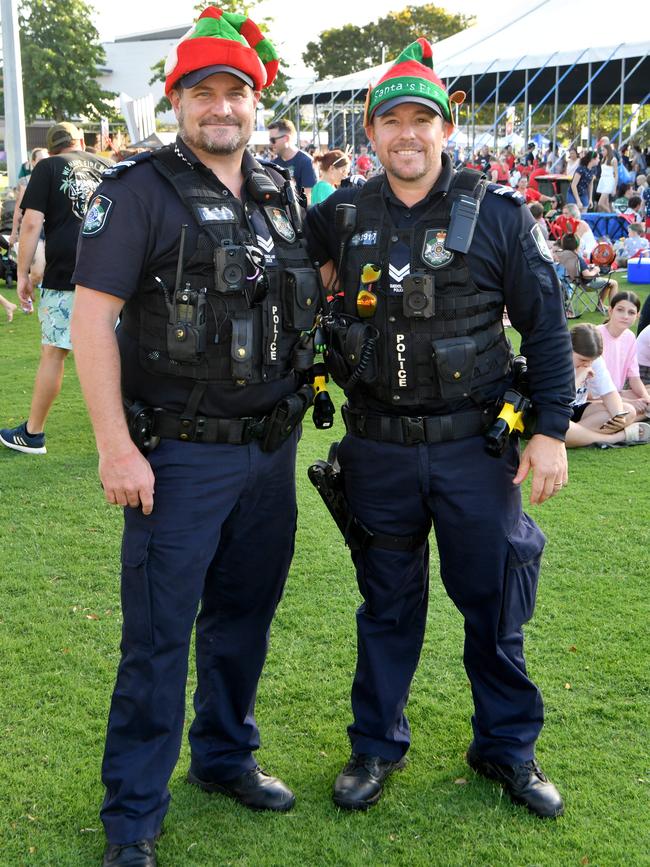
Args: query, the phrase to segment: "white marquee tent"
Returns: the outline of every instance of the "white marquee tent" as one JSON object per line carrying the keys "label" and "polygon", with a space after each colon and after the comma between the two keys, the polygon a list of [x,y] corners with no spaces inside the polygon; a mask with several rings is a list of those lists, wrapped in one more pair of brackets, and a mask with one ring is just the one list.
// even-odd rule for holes
{"label": "white marquee tent", "polygon": [[[519,104],[523,138],[528,138],[538,109],[542,106],[553,106],[553,119],[545,133],[555,141],[555,129],[570,105],[583,104],[590,106],[588,118],[588,138],[592,138],[591,107],[613,105],[620,107],[618,129],[611,137],[623,142],[634,118],[625,116],[624,105],[637,104],[643,109],[650,95],[650,18],[630,11],[619,13],[609,0],[592,0],[583,7],[567,4],[565,0],[522,0],[503,18],[490,17],[489,23],[471,27],[434,45],[435,69],[450,90],[466,90],[468,100],[458,120],[472,140],[478,109],[494,105],[494,135],[495,139],[508,104]],[[334,126],[334,117],[343,111],[359,116],[368,84],[378,80],[391,62],[356,73],[316,82],[304,89],[292,92],[283,113],[311,102],[316,112],[319,105],[329,109],[328,122]]]}

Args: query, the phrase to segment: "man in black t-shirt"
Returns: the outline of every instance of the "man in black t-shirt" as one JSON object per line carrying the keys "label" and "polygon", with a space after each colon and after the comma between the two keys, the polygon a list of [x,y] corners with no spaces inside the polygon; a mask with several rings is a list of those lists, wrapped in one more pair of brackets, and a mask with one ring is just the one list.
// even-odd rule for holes
{"label": "man in black t-shirt", "polygon": [[103,158],[84,152],[83,132],[69,122],[55,124],[48,130],[47,144],[50,157],[35,164],[21,203],[24,213],[20,236],[17,291],[23,308],[31,309],[35,292],[28,273],[43,229],[45,233],[45,250],[46,262],[39,307],[42,335],[42,354],[35,381],[29,418],[17,427],[0,430],[0,442],[9,448],[26,453],[41,454],[46,453],[44,427],[49,410],[60,390],[64,371],[64,361],[71,348],[69,328],[74,298],[74,284],[70,281],[75,265],[77,240],[90,198],[109,163]]}
{"label": "man in black t-shirt", "polygon": [[307,204],[311,204],[311,191],[317,180],[312,160],[306,153],[296,147],[297,132],[293,123],[287,119],[280,119],[271,123],[269,127],[269,138],[275,157],[273,161],[283,169],[288,169],[297,188],[304,194]]}

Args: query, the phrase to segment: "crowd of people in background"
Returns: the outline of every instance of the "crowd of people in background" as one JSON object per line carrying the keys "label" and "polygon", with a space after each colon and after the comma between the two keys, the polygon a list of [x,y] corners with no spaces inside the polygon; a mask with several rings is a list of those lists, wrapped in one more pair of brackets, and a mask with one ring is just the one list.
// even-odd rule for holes
{"label": "crowd of people in background", "polygon": [[[463,166],[483,171],[490,182],[511,188],[524,199],[554,258],[560,279],[598,293],[597,309],[607,320],[598,328],[586,323],[572,328],[577,394],[575,410],[567,441],[569,447],[588,445],[638,444],[650,441],[650,399],[647,389],[650,383],[650,306],[647,302],[641,314],[637,343],[629,327],[639,318],[640,300],[631,292],[620,293],[610,271],[625,268],[634,257],[650,256],[650,190],[647,179],[649,151],[636,142],[616,149],[607,137],[599,139],[595,149],[549,147],[540,150],[533,141],[518,152],[509,144],[494,153],[486,144],[473,153],[450,143],[445,151],[457,169]],[[278,120],[269,127],[269,147],[258,149],[255,154],[289,171],[308,206],[321,202],[341,186],[363,184],[382,169],[368,142],[354,148],[300,147],[297,131],[291,120]],[[48,154],[44,148],[34,148],[14,190],[9,192],[3,215],[8,252],[16,252],[22,214],[21,203],[33,167]],[[607,237],[596,237],[584,214],[591,212],[618,214],[624,217],[624,231],[615,244]],[[611,245],[612,255],[605,267],[591,260],[598,245]],[[40,248],[33,262],[33,285],[41,283],[45,255]],[[562,197],[558,186],[539,188],[538,179],[569,182]],[[14,316],[16,305],[0,294],[0,303],[10,321]],[[131,158],[136,151],[130,148],[115,154],[116,160]],[[567,295],[567,318],[580,316],[572,309],[569,288]],[[615,348],[625,342],[625,370]]]}

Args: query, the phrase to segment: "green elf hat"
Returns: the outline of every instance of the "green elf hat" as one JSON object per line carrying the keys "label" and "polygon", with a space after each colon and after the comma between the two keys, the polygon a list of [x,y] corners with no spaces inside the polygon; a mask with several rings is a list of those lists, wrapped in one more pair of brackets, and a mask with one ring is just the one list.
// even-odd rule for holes
{"label": "green elf hat", "polygon": [[244,15],[225,12],[214,6],[209,6],[201,14],[195,24],[170,51],[165,64],[165,92],[167,96],[178,82],[187,87],[193,87],[205,78],[217,72],[227,72],[240,78],[256,90],[261,90],[272,83],[278,71],[279,61],[274,47],[264,36],[257,25]]}
{"label": "green elf hat", "polygon": [[451,103],[462,104],[465,98],[464,91],[456,91],[449,95],[440,79],[433,70],[432,46],[425,38],[419,38],[402,51],[395,63],[374,86],[369,88],[366,99],[365,126],[369,125],[375,116],[380,116],[397,105],[406,102],[423,104],[438,114],[449,124],[454,124],[451,108]]}

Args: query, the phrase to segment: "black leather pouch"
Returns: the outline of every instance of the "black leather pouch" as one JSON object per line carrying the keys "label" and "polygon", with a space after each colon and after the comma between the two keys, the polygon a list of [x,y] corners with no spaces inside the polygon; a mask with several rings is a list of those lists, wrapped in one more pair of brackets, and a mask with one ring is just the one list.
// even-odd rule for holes
{"label": "black leather pouch", "polygon": [[441,397],[445,399],[455,399],[469,395],[476,357],[476,344],[470,337],[459,337],[436,340],[432,342],[433,352]]}

